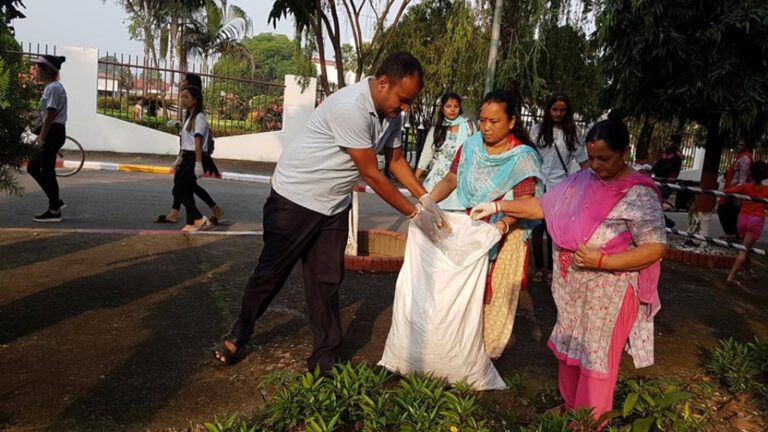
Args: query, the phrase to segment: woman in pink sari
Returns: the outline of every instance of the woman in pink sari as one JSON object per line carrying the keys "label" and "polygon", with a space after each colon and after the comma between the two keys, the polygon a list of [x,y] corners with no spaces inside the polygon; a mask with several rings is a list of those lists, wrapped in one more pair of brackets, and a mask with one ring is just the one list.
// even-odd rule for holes
{"label": "woman in pink sari", "polygon": [[626,162],[630,150],[628,130],[621,120],[610,119],[596,123],[586,136],[590,167],[579,171],[540,198],[479,204],[472,209],[473,218],[481,218],[501,212],[517,219],[545,219],[555,244],[552,293],[557,307],[557,321],[548,342],[559,363],[559,390],[567,409],[592,408],[595,418],[612,409],[612,401],[622,353],[624,346],[633,357],[636,368],[653,364],[653,318],[660,307],[657,289],[661,257],[666,253],[666,235],[659,190],[650,178],[632,170]]}

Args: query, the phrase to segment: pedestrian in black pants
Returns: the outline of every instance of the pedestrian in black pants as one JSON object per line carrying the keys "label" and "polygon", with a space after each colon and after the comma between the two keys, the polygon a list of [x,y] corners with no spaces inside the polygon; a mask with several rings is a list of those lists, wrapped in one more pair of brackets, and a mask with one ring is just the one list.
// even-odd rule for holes
{"label": "pedestrian in black pants", "polygon": [[[255,323],[282,288],[298,259],[302,261],[308,317],[313,336],[313,350],[306,364],[310,370],[330,371],[338,359],[337,354],[342,338],[338,291],[344,275],[344,254],[348,233],[348,217],[352,191],[362,179],[384,200],[406,216],[430,238],[439,238],[441,230],[450,230],[444,215],[414,175],[401,150],[402,111],[407,110],[423,86],[423,71],[417,59],[406,53],[395,53],[386,58],[374,77],[336,91],[316,108],[301,132],[284,149],[272,179],[272,191],[264,206],[264,244],[256,266],[246,285],[240,313],[230,332],[214,350],[215,359],[225,364],[231,364],[240,350],[250,339]],[[390,172],[421,202],[415,206],[394,186],[378,168],[377,154],[383,150]]]}
{"label": "pedestrian in black pants", "polygon": [[48,198],[48,209],[44,212],[32,218],[37,222],[58,222],[62,221],[61,210],[64,204],[59,195],[59,187],[55,171],[57,154],[64,144],[66,138],[67,98],[66,91],[58,79],[61,66],[66,58],[59,56],[43,55],[33,61],[37,68],[38,78],[46,84],[40,101],[42,123],[39,131],[33,131],[37,136],[34,145],[38,146],[39,153],[30,160],[27,166],[27,171],[37,182]]}
{"label": "pedestrian in black pants", "polygon": [[[202,143],[203,149],[202,157],[203,177],[212,177],[221,178],[221,175],[210,154],[212,149],[206,148],[212,140],[209,140],[211,131],[209,126],[205,139]],[[218,224],[224,215],[224,211],[217,205],[208,192],[196,183],[192,193],[202,199],[212,211],[212,215],[209,221],[213,224]],[[174,194],[172,206],[171,210],[166,214],[161,214],[154,219],[154,223],[172,223],[174,224],[178,222],[178,214],[181,207],[181,199]],[[195,87],[202,91],[202,80],[199,75],[192,73],[185,73],[178,87],[183,90],[189,87]],[[179,170],[181,163],[181,153],[172,165],[174,172]],[[176,128],[180,128],[180,122],[169,122],[169,126],[175,124]]]}
{"label": "pedestrian in black pants", "polygon": [[203,143],[208,132],[207,120],[204,114],[204,102],[201,90],[196,87],[187,87],[182,92],[181,97],[182,105],[186,110],[186,117],[181,132],[180,144],[181,148],[181,162],[174,176],[174,183],[173,194],[186,209],[186,225],[181,229],[186,232],[202,230],[209,225],[208,219],[200,213],[195,204],[194,194],[196,190],[201,189],[197,182],[198,178],[202,177],[203,173],[202,163]]}

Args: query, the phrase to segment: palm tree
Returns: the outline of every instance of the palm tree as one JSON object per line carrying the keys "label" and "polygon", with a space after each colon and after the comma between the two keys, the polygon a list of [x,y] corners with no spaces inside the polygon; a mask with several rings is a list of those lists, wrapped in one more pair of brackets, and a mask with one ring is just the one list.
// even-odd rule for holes
{"label": "palm tree", "polygon": [[249,59],[253,68],[253,60],[251,55],[243,45],[242,40],[252,32],[252,21],[245,11],[236,5],[228,5],[226,0],[206,0],[204,9],[195,15],[190,22],[182,41],[191,52],[200,56],[203,61],[203,72],[207,72],[209,66],[209,61],[214,60],[221,56],[236,55]]}

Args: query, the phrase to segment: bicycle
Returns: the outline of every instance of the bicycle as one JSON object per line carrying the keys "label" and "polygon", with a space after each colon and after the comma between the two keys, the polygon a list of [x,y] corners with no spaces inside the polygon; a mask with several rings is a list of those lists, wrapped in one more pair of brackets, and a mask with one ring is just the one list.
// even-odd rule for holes
{"label": "bicycle", "polygon": [[[75,175],[81,170],[84,165],[85,159],[85,153],[81,144],[74,137],[66,136],[65,144],[58,150],[55,168],[56,177],[67,177]],[[31,131],[26,130],[23,137],[26,142],[30,144],[37,138]]]}
{"label": "bicycle", "polygon": [[57,152],[56,169],[56,175],[59,177],[69,177],[79,172],[83,167],[85,160],[85,153],[83,147],[77,140],[67,135],[65,142],[61,149]]}

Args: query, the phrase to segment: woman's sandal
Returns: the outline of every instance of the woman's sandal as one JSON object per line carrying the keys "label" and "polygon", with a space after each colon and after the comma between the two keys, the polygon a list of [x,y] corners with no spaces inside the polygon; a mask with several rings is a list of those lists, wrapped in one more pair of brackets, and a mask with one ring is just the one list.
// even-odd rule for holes
{"label": "woman's sandal", "polygon": [[[216,361],[222,364],[227,365],[232,365],[240,350],[241,346],[237,342],[235,338],[228,336],[223,339],[222,343],[217,345],[213,350],[214,357]],[[231,343],[235,348],[234,352],[227,348],[226,343],[227,342]]]}
{"label": "woman's sandal", "polygon": [[166,214],[165,216],[164,214],[156,217],[153,221],[155,223],[167,223],[174,224],[178,223],[178,220],[173,220],[169,219]]}
{"label": "woman's sandal", "polygon": [[544,271],[542,270],[535,270],[532,275],[530,279],[534,282],[541,282],[544,274]]}

